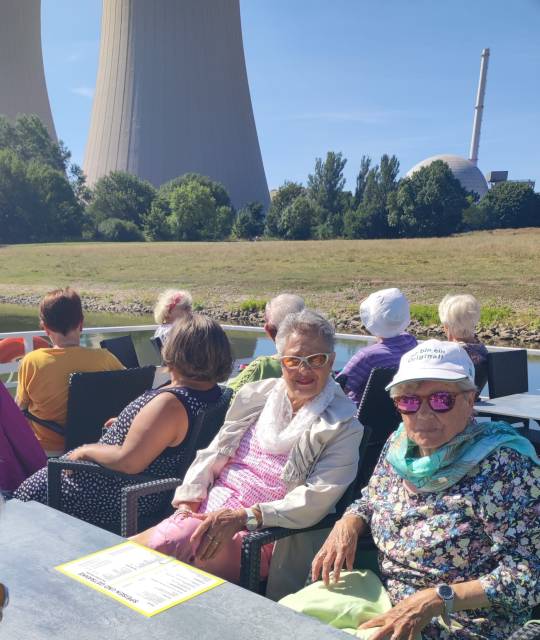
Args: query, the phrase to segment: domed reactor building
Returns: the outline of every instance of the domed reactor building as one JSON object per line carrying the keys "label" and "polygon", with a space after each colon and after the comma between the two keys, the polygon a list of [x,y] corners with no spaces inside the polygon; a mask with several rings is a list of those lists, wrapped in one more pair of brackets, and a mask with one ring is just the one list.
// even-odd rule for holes
{"label": "domed reactor building", "polygon": [[113,170],[127,171],[158,186],[171,179],[188,172],[200,173],[224,184],[237,208],[253,200],[269,205],[269,195],[252,108],[243,49],[239,0],[104,0],[101,28],[100,56],[90,129],[84,160],[84,169],[90,185]]}
{"label": "domed reactor building", "polygon": [[41,40],[41,0],[0,0],[0,113],[13,121],[19,114],[34,114],[39,116],[52,138],[57,140],[45,80]]}
{"label": "domed reactor building", "polygon": [[476,101],[472,137],[469,155],[469,159],[454,155],[435,155],[417,163],[405,176],[410,177],[413,173],[437,160],[442,160],[449,166],[453,174],[467,191],[476,193],[480,200],[488,191],[488,184],[483,174],[477,166],[480,136],[486,85],[488,65],[490,52],[487,48],[482,51],[481,57],[480,76]]}

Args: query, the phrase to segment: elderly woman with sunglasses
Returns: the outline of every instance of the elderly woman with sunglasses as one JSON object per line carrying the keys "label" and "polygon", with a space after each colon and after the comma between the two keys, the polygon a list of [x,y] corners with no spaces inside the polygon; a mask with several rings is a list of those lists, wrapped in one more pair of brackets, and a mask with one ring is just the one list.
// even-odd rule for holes
{"label": "elderly woman with sunglasses", "polygon": [[[358,636],[378,640],[412,640],[422,634],[422,639],[499,639],[506,638],[530,616],[531,610],[540,600],[540,463],[530,442],[504,422],[476,423],[473,417],[474,367],[465,350],[456,343],[428,340],[403,356],[389,389],[403,422],[385,445],[371,479],[360,498],[346,511],[313,561],[312,576],[315,581],[322,574],[324,585],[339,581],[343,564],[351,571],[358,538],[370,529],[379,554],[380,573],[389,598],[379,614],[359,626]],[[307,610],[306,599],[296,594],[285,601],[296,610]],[[330,599],[333,594],[320,583],[307,587],[324,598],[323,590]],[[354,574],[341,573],[345,582]],[[354,619],[354,626],[367,617]],[[351,611],[350,599],[345,606]]]}
{"label": "elderly woman with sunglasses", "polygon": [[[135,540],[232,581],[239,579],[241,542],[244,534],[263,526],[280,526],[300,529],[311,526],[332,510],[356,475],[362,428],[355,417],[356,409],[330,375],[334,359],[334,329],[323,316],[305,309],[287,316],[279,326],[276,342],[284,376],[245,384],[234,399],[222,428],[208,448],[199,452],[176,493],[173,502],[176,512],[157,526],[136,536]],[[269,591],[275,597],[283,592],[285,582],[283,571],[277,579],[275,567],[284,566],[291,589],[303,584],[312,557],[322,540],[310,543],[305,538],[294,553],[287,545],[268,546],[263,551],[261,574],[268,573],[272,555],[272,573],[269,578]]]}

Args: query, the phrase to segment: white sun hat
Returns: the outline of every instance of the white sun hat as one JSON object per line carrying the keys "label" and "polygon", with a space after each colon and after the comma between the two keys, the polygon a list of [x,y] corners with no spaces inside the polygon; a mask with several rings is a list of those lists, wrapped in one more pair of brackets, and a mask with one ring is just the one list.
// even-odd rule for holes
{"label": "white sun hat", "polygon": [[403,332],[410,322],[410,317],[409,302],[403,293],[396,287],[377,291],[368,296],[360,305],[360,317],[364,325],[372,335],[383,338],[389,338],[394,337]]}
{"label": "white sun hat", "polygon": [[420,344],[402,356],[398,371],[386,389],[387,390],[398,384],[424,380],[457,381],[467,379],[474,384],[475,368],[467,352],[457,342],[440,341],[433,338]]}

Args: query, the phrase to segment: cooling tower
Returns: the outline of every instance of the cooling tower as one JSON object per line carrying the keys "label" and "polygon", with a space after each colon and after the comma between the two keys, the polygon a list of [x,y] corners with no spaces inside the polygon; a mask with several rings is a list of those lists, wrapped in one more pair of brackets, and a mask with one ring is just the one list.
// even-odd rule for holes
{"label": "cooling tower", "polygon": [[269,196],[252,109],[244,57],[240,17],[239,0],[103,0],[99,66],[88,142],[83,165],[90,185],[112,170],[124,170],[158,185],[187,172],[197,172],[224,183],[236,207],[254,199],[268,205]]}
{"label": "cooling tower", "polygon": [[41,42],[41,11],[40,0],[0,0],[0,113],[13,119],[19,114],[35,114],[39,116],[47,128],[52,138],[56,141],[56,136],[47,91],[44,73]]}

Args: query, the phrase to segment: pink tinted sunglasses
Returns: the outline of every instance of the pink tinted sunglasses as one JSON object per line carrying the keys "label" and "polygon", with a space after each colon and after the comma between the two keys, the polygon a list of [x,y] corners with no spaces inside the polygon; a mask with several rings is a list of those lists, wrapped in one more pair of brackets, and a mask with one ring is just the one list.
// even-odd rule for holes
{"label": "pink tinted sunglasses", "polygon": [[402,414],[413,414],[418,412],[424,400],[426,399],[431,410],[437,413],[443,413],[451,411],[454,407],[456,398],[461,392],[453,393],[445,391],[439,391],[426,396],[412,395],[404,395],[393,398],[397,410]]}

